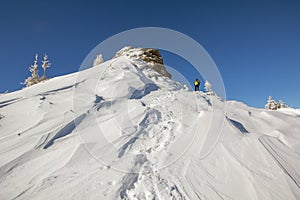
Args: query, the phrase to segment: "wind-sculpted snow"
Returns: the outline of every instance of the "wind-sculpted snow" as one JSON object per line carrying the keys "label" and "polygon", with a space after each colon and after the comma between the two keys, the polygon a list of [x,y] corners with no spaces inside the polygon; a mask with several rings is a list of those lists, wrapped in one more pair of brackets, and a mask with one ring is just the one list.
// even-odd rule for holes
{"label": "wind-sculpted snow", "polygon": [[300,188],[300,173],[299,169],[300,165],[300,155],[293,151],[289,148],[283,144],[276,138],[268,136],[262,136],[258,139],[268,151],[274,158],[287,175],[294,181],[298,188]]}
{"label": "wind-sculpted snow", "polygon": [[151,84],[147,84],[140,89],[136,89],[131,87],[129,89],[130,93],[131,93],[129,98],[132,99],[140,99],[151,92],[160,89],[153,83],[149,83]]}
{"label": "wind-sculpted snow", "polygon": [[246,134],[244,133],[249,133],[247,129],[239,122],[229,118],[227,118],[231,124],[237,128],[240,132]]}
{"label": "wind-sculpted snow", "polygon": [[54,137],[49,140],[43,148],[46,149],[50,147],[55,141],[56,140],[60,138],[64,137],[72,133],[76,127],[77,126],[85,119],[86,115],[87,114],[82,114],[73,121],[73,120],[66,125],[54,135]]}
{"label": "wind-sculpted snow", "polygon": [[139,137],[147,132],[145,130],[146,128],[153,124],[157,124],[158,122],[161,118],[161,114],[159,111],[155,110],[149,110],[151,111],[147,112],[144,118],[139,124],[138,129],[134,135],[134,136],[130,138],[128,142],[127,142],[120,148],[118,156],[119,158],[123,156],[128,148],[129,148],[139,139],[144,139]]}
{"label": "wind-sculpted snow", "polygon": [[47,95],[60,92],[63,92],[70,89],[74,89],[72,88],[75,87],[80,83],[75,83],[77,84],[67,86],[60,88],[51,90],[44,92],[41,94],[39,95]]}
{"label": "wind-sculpted snow", "polygon": [[14,99],[6,100],[2,102],[0,102],[0,108],[10,105],[23,99],[19,98],[16,98]]}
{"label": "wind-sculpted snow", "polygon": [[97,66],[74,74],[54,78],[17,92],[0,95],[1,118],[0,123],[0,199],[36,199],[63,200],[74,199],[133,200],[142,199],[161,200],[165,199],[180,200],[213,199],[262,200],[300,199],[300,134],[300,111],[295,109],[283,109],[276,111],[252,108],[240,102],[226,101],[215,95],[191,91],[184,86],[154,71],[144,62],[140,60],[133,61],[121,56]]}
{"label": "wind-sculpted snow", "polygon": [[141,154],[135,157],[134,168],[131,172],[126,175],[122,181],[122,185],[120,189],[120,195],[121,199],[125,199],[128,198],[127,191],[135,188],[134,184],[138,183],[139,173],[135,173],[138,171],[142,171],[141,170],[143,166],[147,161],[147,159],[145,155]]}

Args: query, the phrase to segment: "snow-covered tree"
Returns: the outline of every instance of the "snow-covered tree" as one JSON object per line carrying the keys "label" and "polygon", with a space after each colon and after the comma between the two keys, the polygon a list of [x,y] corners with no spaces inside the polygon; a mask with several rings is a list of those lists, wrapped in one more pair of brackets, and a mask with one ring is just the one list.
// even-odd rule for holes
{"label": "snow-covered tree", "polygon": [[26,79],[23,84],[27,87],[31,86],[39,82],[41,80],[39,80],[40,78],[38,74],[38,54],[36,54],[35,57],[34,64],[29,67],[29,71],[31,72],[31,76]]}
{"label": "snow-covered tree", "polygon": [[279,110],[281,108],[287,108],[290,107],[286,105],[284,101],[280,100],[279,99],[278,106]]}
{"label": "snow-covered tree", "polygon": [[49,62],[47,54],[45,54],[43,58],[42,65],[42,67],[44,71],[43,76],[45,79],[46,75],[46,69],[50,67],[51,65],[51,63]]}
{"label": "snow-covered tree", "polygon": [[38,63],[37,65],[38,59],[38,54],[36,54],[35,57],[34,64],[32,65],[31,66],[29,69],[32,74],[32,77],[36,78],[37,76],[38,78]]}
{"label": "snow-covered tree", "polygon": [[271,110],[275,110],[283,108],[289,108],[289,106],[285,104],[285,102],[281,100],[279,100],[278,104],[270,95],[267,103],[265,106],[265,108]]}
{"label": "snow-covered tree", "polygon": [[42,61],[42,67],[44,71],[43,76],[41,77],[39,76],[38,71],[38,53],[37,55],[36,53],[35,58],[33,65],[32,64],[30,68],[29,66],[29,71],[31,72],[31,76],[26,79],[23,84],[27,86],[25,87],[28,87],[38,83],[42,81],[47,80],[46,73],[46,69],[50,67],[51,64],[48,59],[48,57],[45,53],[43,60]]}
{"label": "snow-covered tree", "polygon": [[267,104],[265,106],[266,109],[273,110],[277,110],[278,108],[278,103],[274,100],[273,100],[272,96],[269,96]]}
{"label": "snow-covered tree", "polygon": [[102,54],[101,54],[97,55],[97,56],[94,61],[93,63],[93,67],[98,65],[102,63],[103,63],[103,59]]}
{"label": "snow-covered tree", "polygon": [[210,94],[212,93],[212,87],[211,83],[209,83],[206,79],[204,86],[207,93]]}

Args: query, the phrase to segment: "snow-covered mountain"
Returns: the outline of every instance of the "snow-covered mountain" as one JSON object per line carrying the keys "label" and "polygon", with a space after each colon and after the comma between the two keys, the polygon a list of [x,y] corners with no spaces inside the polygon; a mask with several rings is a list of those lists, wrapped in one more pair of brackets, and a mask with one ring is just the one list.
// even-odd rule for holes
{"label": "snow-covered mountain", "polygon": [[92,68],[65,76],[57,77],[22,90],[0,96],[0,194],[0,199],[63,199],[113,199],[222,199],[251,200],[300,199],[300,111],[293,109],[283,109],[276,111],[252,108],[242,103],[233,101],[224,101],[219,97],[189,90],[184,86],[153,70],[149,64],[140,59],[130,59],[123,54],[113,59]]}

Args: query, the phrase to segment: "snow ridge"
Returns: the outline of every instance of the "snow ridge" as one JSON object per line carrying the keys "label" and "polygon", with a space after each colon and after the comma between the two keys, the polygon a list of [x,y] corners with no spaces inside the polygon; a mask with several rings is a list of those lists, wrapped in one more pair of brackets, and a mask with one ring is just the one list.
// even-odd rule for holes
{"label": "snow ridge", "polygon": [[[225,101],[212,94],[190,91],[183,85],[172,80],[156,71],[146,61],[121,55],[113,59],[87,70],[49,80],[17,92],[0,95],[0,111],[1,115],[0,126],[0,199],[120,199],[125,200],[152,199],[243,199],[247,200],[260,199],[300,199],[300,134],[299,110],[288,108],[275,111],[252,108],[242,103],[233,101]],[[206,146],[216,139],[218,129],[222,131],[216,146]],[[201,156],[203,148],[214,148],[206,157]],[[222,125],[222,129],[216,128]]]}

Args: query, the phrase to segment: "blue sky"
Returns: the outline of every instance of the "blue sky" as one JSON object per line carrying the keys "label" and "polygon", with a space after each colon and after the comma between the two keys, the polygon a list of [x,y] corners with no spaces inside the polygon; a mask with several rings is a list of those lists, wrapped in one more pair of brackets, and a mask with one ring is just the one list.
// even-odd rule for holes
{"label": "blue sky", "polygon": [[[129,29],[148,26],[170,28],[188,35],[197,41],[206,49],[217,65],[223,78],[226,89],[227,99],[239,100],[251,106],[263,107],[269,95],[273,96],[276,100],[282,99],[288,104],[294,107],[300,107],[300,95],[299,91],[300,79],[300,1],[295,0],[251,1],[160,1],[156,0],[148,1],[114,1],[104,0],[92,1],[86,0],[60,1],[56,0],[48,1],[25,1],[5,0],[0,2],[0,93],[6,90],[13,91],[21,88],[20,83],[29,75],[28,68],[32,63],[35,53],[43,54],[47,53],[53,65],[48,71],[49,77],[66,74],[77,71],[81,63],[90,51],[101,42],[110,36]],[[166,64],[172,66],[185,75],[188,80],[192,83],[195,78],[193,72],[182,66],[189,65],[185,61],[167,53],[163,53]]]}

